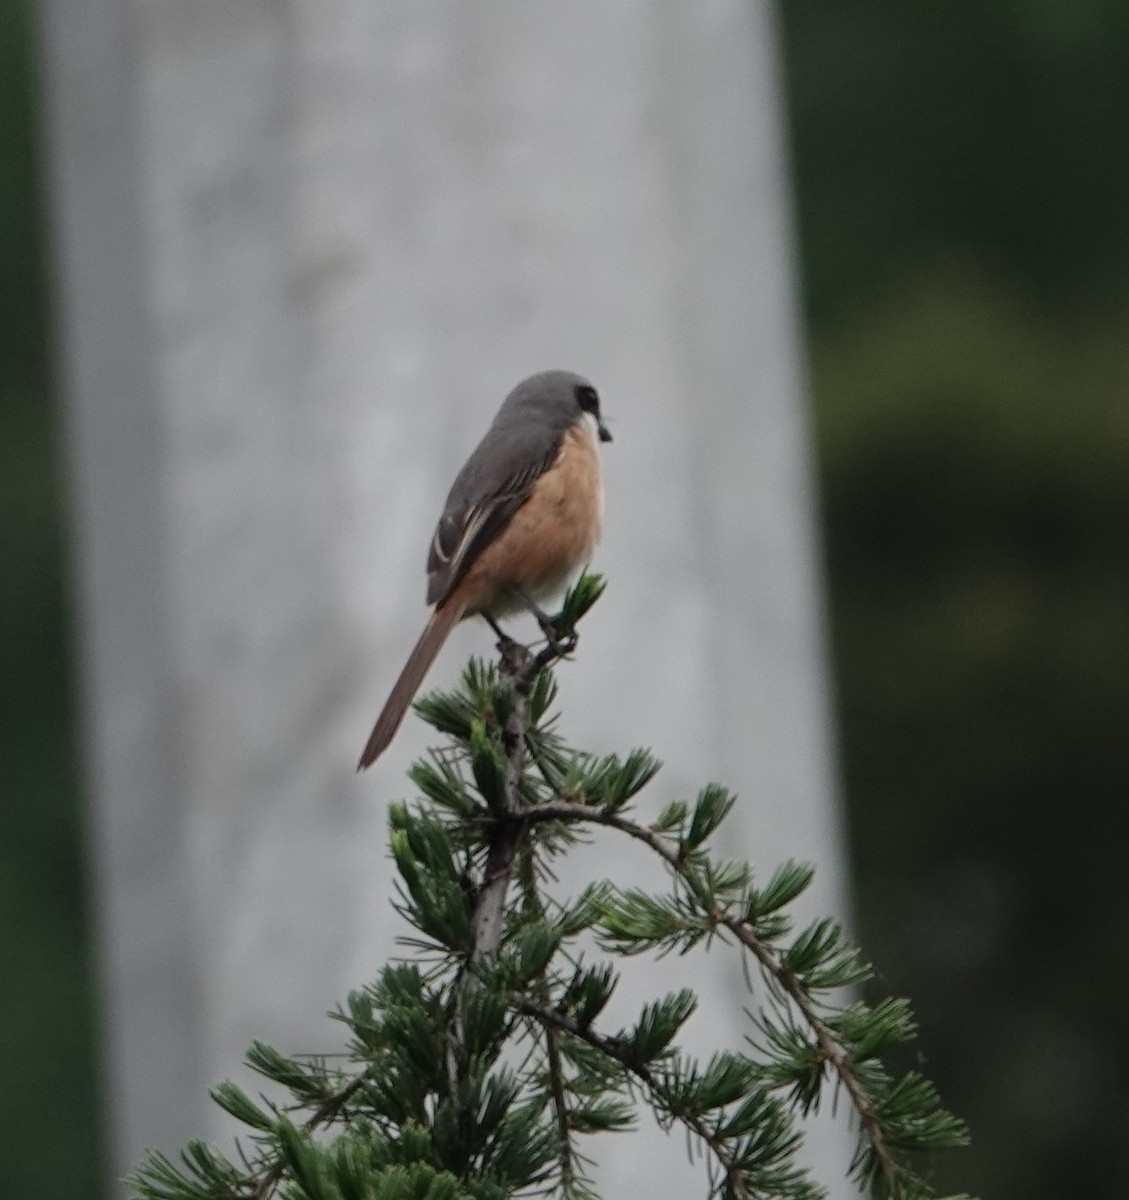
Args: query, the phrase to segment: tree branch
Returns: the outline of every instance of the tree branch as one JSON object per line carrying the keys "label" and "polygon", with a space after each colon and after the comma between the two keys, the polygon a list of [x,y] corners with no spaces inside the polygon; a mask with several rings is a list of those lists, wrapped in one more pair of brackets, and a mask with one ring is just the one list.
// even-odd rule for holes
{"label": "tree branch", "polygon": [[[303,1124],[304,1129],[312,1131],[336,1118],[348,1101],[372,1076],[373,1068],[369,1067],[349,1079],[336,1091],[324,1099],[317,1109]],[[285,1165],[281,1157],[262,1177],[256,1184],[253,1176],[247,1180],[247,1186],[254,1188],[249,1195],[255,1200],[264,1200],[281,1181]]]}
{"label": "tree branch", "polygon": [[[885,1182],[895,1195],[898,1186],[899,1168],[891,1149],[886,1141],[874,1102],[854,1071],[850,1057],[835,1033],[819,1015],[812,997],[796,974],[785,966],[778,954],[759,937],[751,924],[721,911],[715,914],[718,927],[725,928],[752,953],[764,971],[773,978],[796,1007],[812,1032],[823,1058],[831,1067],[855,1109],[861,1127],[877,1158]],[[588,822],[617,830],[643,843],[662,858],[678,874],[684,874],[687,863],[676,842],[653,829],[601,808],[572,801],[556,800],[526,810],[526,820],[531,823],[543,821]]]}
{"label": "tree branch", "polygon": [[800,980],[760,938],[748,922],[725,916],[720,922],[751,952],[765,971],[773,977],[801,1013],[815,1037],[822,1056],[830,1065],[847,1094],[857,1114],[861,1127],[879,1162],[883,1177],[892,1194],[898,1194],[899,1167],[885,1138],[873,1100],[855,1073],[849,1055],[834,1032],[819,1015],[811,996]]}
{"label": "tree branch", "polygon": [[680,853],[676,842],[653,829],[639,824],[602,808],[578,802],[558,799],[525,808],[522,812],[523,819],[530,824],[548,821],[579,822],[586,821],[609,828],[615,829],[645,844],[677,870],[683,866],[685,861]]}
{"label": "tree branch", "polygon": [[573,1154],[568,1102],[564,1082],[563,1065],[558,1043],[559,1032],[556,1028],[546,1025],[544,1029],[546,1041],[547,1064],[551,1096],[555,1114],[560,1145],[559,1161],[562,1189],[567,1195],[576,1181],[576,1171]]}
{"label": "tree branch", "polygon": [[615,1040],[595,1033],[590,1027],[583,1026],[559,1011],[546,1008],[523,996],[513,996],[513,1002],[518,1012],[536,1020],[549,1030],[556,1030],[573,1036],[618,1063],[623,1069],[642,1082],[667,1115],[680,1122],[709,1148],[724,1173],[725,1180],[739,1196],[747,1196],[744,1171],[734,1163],[722,1139],[697,1115],[678,1110],[670,1101],[661,1081],[645,1064],[640,1064]]}
{"label": "tree branch", "polygon": [[487,841],[487,857],[482,879],[477,890],[473,914],[474,942],[473,959],[487,958],[496,953],[501,941],[504,923],[505,901],[513,871],[514,858],[527,826],[520,798],[520,785],[524,774],[529,700],[533,685],[542,670],[575,649],[577,639],[575,633],[563,640],[551,640],[536,655],[527,647],[513,641],[499,642],[500,676],[512,682],[513,702],[504,724],[502,732],[506,761],[503,789],[505,812],[492,823]]}

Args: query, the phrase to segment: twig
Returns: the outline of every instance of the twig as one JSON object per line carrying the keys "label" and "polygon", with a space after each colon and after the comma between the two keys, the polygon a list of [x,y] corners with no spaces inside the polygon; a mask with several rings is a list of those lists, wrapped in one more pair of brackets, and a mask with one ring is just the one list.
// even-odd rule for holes
{"label": "twig", "polygon": [[[305,1130],[312,1131],[334,1119],[347,1102],[370,1078],[374,1068],[369,1067],[350,1079],[339,1089],[324,1099],[317,1109],[302,1125]],[[254,1200],[264,1200],[281,1181],[284,1169],[284,1163],[280,1158],[263,1176],[250,1194]],[[254,1183],[252,1178],[247,1184]]]}
{"label": "twig", "polygon": [[546,1041],[547,1062],[551,1095],[555,1113],[560,1144],[560,1164],[562,1193],[567,1194],[576,1181],[568,1104],[565,1090],[562,1060],[558,1043],[559,1031],[551,1026],[544,1026]]}
{"label": "twig", "polygon": [[879,1162],[883,1177],[893,1195],[898,1194],[900,1171],[884,1135],[874,1103],[852,1068],[851,1061],[834,1032],[819,1015],[810,994],[799,979],[759,937],[748,922],[725,916],[718,922],[733,934],[754,956],[766,972],[772,976],[797,1007],[814,1034],[822,1056],[832,1067],[855,1109],[861,1126]]}
{"label": "twig", "polygon": [[734,1163],[721,1138],[698,1116],[680,1111],[671,1103],[660,1079],[644,1064],[639,1063],[615,1040],[598,1034],[557,1010],[543,1007],[522,996],[515,996],[513,1001],[517,1011],[536,1020],[548,1029],[566,1033],[584,1042],[613,1060],[643,1083],[669,1116],[681,1123],[711,1150],[723,1172],[727,1183],[731,1185],[737,1195],[747,1196],[744,1171]]}
{"label": "twig", "polygon": [[[549,1093],[553,1106],[560,1146],[559,1161],[561,1176],[561,1195],[570,1196],[579,1176],[571,1137],[570,1111],[564,1075],[564,1066],[559,1047],[559,1031],[553,1026],[543,1026]],[[518,880],[522,895],[523,915],[537,921],[545,919],[545,910],[538,893],[534,850],[527,837],[521,844],[518,862]],[[543,975],[529,982],[538,1003],[547,1004],[550,998],[547,981]]]}
{"label": "twig", "polygon": [[650,828],[629,820],[602,808],[574,801],[554,800],[526,808],[522,814],[524,820],[529,824],[551,821],[577,822],[586,821],[619,831],[645,844],[678,871],[684,864],[684,860],[675,841]]}

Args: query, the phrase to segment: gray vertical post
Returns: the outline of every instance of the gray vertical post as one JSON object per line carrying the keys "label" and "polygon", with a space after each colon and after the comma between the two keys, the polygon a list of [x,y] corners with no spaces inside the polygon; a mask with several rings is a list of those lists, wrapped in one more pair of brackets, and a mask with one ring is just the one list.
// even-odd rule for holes
{"label": "gray vertical post", "polygon": [[[772,27],[766,4],[721,0],[442,3],[410,0],[45,0],[45,32],[65,374],[76,505],[95,853],[116,1163],[124,1170],[147,1144],[172,1151],[190,1135],[227,1135],[204,1095],[255,1035],[295,1050],[332,1049],[323,1011],[371,974],[393,946],[382,815],[423,735],[411,725],[374,772],[357,780],[351,768],[370,721],[423,619],[421,559],[448,480],[510,385],[528,371],[559,364],[588,373],[600,387],[618,439],[606,454],[610,523],[600,559],[613,588],[585,629],[579,664],[563,671],[566,730],[600,749],[649,743],[669,762],[657,794],[679,794],[717,776],[743,794],[736,826],[757,863],[792,855],[822,862],[817,907],[836,907],[841,885],[832,794]],[[613,1195],[683,1195],[682,1148],[612,1143],[600,1170]],[[693,963],[706,1018],[690,1036],[741,1038],[741,980],[721,965]],[[577,873],[644,879],[645,866],[594,845]],[[470,649],[490,648],[484,629],[464,628],[434,671],[442,682]],[[844,1134],[822,1138],[820,1173],[832,1182],[841,1171]],[[680,980],[639,969],[624,1001]]]}

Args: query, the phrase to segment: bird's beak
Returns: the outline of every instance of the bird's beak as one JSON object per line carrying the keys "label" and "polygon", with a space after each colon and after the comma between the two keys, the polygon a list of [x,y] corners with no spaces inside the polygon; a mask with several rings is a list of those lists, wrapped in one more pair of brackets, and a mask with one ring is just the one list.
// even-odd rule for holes
{"label": "bird's beak", "polygon": [[610,432],[601,420],[598,420],[598,434],[600,442],[611,442],[613,439]]}

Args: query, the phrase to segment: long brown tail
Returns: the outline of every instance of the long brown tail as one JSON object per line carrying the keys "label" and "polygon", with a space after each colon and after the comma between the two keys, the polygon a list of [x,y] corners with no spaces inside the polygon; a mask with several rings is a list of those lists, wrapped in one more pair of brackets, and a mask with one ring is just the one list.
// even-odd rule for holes
{"label": "long brown tail", "polygon": [[390,744],[427,673],[454,626],[464,615],[465,605],[449,604],[436,609],[432,614],[404,667],[372,730],[358,764],[358,771],[368,768]]}

